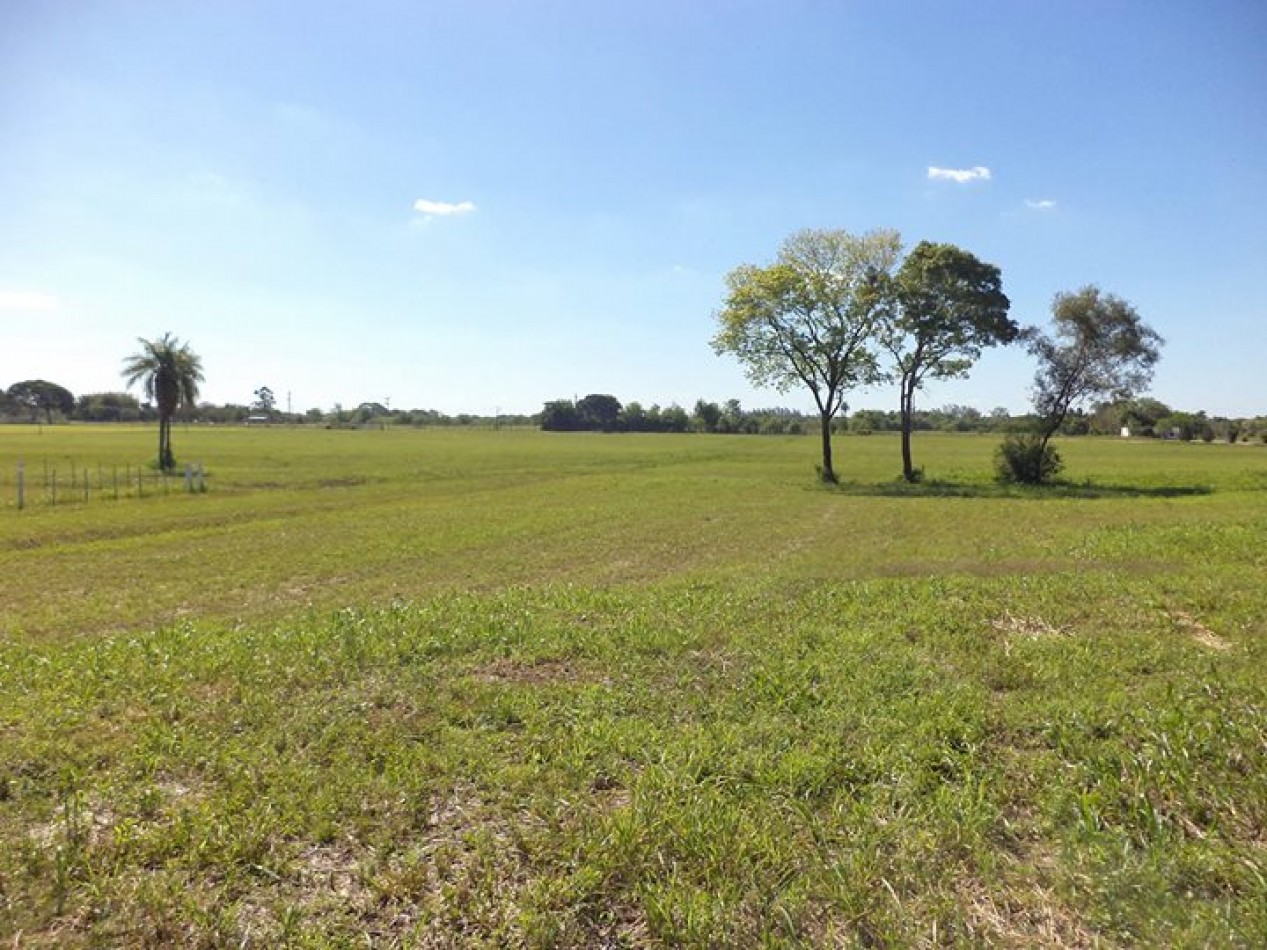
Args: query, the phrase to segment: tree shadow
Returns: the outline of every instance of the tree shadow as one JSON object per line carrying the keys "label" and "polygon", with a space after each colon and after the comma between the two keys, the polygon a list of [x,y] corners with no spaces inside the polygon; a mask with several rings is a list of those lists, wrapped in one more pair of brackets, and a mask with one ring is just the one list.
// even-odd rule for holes
{"label": "tree shadow", "polygon": [[899,479],[890,482],[868,483],[840,482],[830,490],[852,496],[930,498],[944,497],[973,498],[1010,498],[1034,500],[1058,499],[1177,498],[1208,495],[1216,490],[1208,485],[1174,486],[1146,486],[1110,483],[1098,483],[1088,480],[1077,482],[1062,480],[1039,486],[929,479],[913,484]]}

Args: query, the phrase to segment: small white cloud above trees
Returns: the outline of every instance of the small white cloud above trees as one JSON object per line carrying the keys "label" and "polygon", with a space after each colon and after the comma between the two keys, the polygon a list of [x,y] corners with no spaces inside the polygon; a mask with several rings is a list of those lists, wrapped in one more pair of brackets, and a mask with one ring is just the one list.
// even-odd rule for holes
{"label": "small white cloud above trees", "polygon": [[1025,199],[1025,206],[1031,209],[1043,211],[1056,209],[1057,204],[1056,200],[1051,199]]}
{"label": "small white cloud above trees", "polygon": [[59,303],[58,298],[50,294],[38,291],[16,290],[0,290],[0,311],[37,312],[46,312],[58,309]]}
{"label": "small white cloud above trees", "polygon": [[476,209],[476,205],[470,201],[463,201],[455,203],[425,199],[417,199],[413,206],[414,210],[428,217],[436,217],[459,216],[473,213]]}
{"label": "small white cloud above trees", "polygon": [[971,168],[960,169],[943,168],[929,165],[927,175],[929,180],[943,180],[963,184],[978,180],[989,181],[992,177],[990,169],[984,166],[975,166]]}

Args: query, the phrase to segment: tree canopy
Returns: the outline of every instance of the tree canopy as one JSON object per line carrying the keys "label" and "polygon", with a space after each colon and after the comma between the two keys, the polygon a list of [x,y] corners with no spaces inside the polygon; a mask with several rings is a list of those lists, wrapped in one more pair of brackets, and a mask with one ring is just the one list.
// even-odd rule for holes
{"label": "tree canopy", "polygon": [[1001,480],[1037,483],[1050,480],[1061,468],[1060,456],[1049,443],[1072,411],[1094,400],[1126,400],[1147,387],[1164,341],[1154,330],[1143,322],[1133,305],[1090,284],[1074,292],[1057,293],[1052,303],[1053,327],[1050,335],[1034,328],[1025,331],[1030,351],[1039,360],[1031,394],[1038,421],[1038,431],[1028,436],[1013,436],[1004,442],[996,459]]}
{"label": "tree canopy", "polygon": [[910,448],[914,396],[926,379],[960,378],[972,367],[985,347],[1013,342],[1021,330],[1008,316],[1010,302],[1002,290],[1000,269],[953,245],[923,241],[909,253],[892,283],[891,311],[880,340],[893,359],[894,372],[899,380],[903,475],[908,482],[916,479]]}
{"label": "tree canopy", "polygon": [[256,399],[251,408],[269,417],[273,415],[276,405],[276,399],[274,394],[270,388],[266,386],[262,386],[253,392]]}
{"label": "tree canopy", "polygon": [[1077,291],[1058,293],[1052,302],[1053,329],[1050,335],[1035,330],[1027,331],[1030,351],[1039,362],[1032,389],[1033,405],[1042,422],[1040,434],[1045,442],[1059,429],[1070,410],[1098,399],[1128,400],[1148,386],[1164,340],[1144,322],[1132,304],[1091,284]]}
{"label": "tree canopy", "polygon": [[75,398],[70,391],[59,385],[45,380],[35,379],[14,383],[7,390],[8,397],[14,404],[28,411],[32,422],[36,421],[40,412],[44,413],[46,423],[52,424],[53,412],[59,412],[69,416],[75,408]]}
{"label": "tree canopy", "polygon": [[832,458],[831,421],[842,407],[847,390],[878,379],[879,369],[872,342],[883,309],[885,276],[891,272],[900,251],[900,238],[896,231],[880,230],[857,236],[841,230],[804,230],[791,235],[784,243],[774,264],[768,266],[742,265],[728,274],[726,303],[716,317],[719,328],[712,342],[715,352],[736,357],[753,383],[785,391],[801,385],[811,392],[819,413],[822,448],[821,478],[836,481]]}
{"label": "tree canopy", "polygon": [[607,394],[589,394],[576,403],[576,409],[582,428],[610,432],[615,430],[618,426],[622,409],[620,401],[614,396]]}

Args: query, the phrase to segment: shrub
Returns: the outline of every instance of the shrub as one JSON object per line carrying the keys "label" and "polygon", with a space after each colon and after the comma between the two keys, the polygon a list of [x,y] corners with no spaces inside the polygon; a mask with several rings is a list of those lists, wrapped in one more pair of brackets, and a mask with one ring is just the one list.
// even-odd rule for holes
{"label": "shrub", "polygon": [[1004,483],[1041,484],[1051,481],[1062,468],[1063,463],[1056,449],[1034,434],[1014,434],[1007,437],[995,452],[995,467],[997,480]]}

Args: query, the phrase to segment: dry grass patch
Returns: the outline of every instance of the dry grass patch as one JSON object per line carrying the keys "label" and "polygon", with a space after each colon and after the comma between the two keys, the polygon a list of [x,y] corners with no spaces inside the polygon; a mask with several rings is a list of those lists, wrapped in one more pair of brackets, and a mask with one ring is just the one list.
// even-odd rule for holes
{"label": "dry grass patch", "polygon": [[1169,618],[1179,627],[1187,633],[1194,642],[1206,648],[1222,652],[1230,651],[1233,645],[1215,633],[1191,615],[1183,611],[1176,610],[1168,612]]}
{"label": "dry grass patch", "polygon": [[1008,612],[1001,617],[990,621],[990,625],[996,630],[1033,639],[1062,636],[1067,632],[1065,628],[1054,626],[1040,617],[1034,617],[1016,616]]}
{"label": "dry grass patch", "polygon": [[[956,883],[955,892],[970,929],[969,940],[977,945],[1018,948],[1046,947],[1053,948],[1074,948],[1102,946],[1104,942],[1083,925],[1076,915],[1048,890],[1036,886],[1022,892],[997,896],[990,893],[979,881],[965,880]],[[935,932],[926,945],[939,947],[943,942]]]}
{"label": "dry grass patch", "polygon": [[565,661],[554,660],[522,661],[511,659],[498,659],[476,670],[472,675],[479,681],[491,683],[541,684],[582,681],[584,678],[573,665]]}

